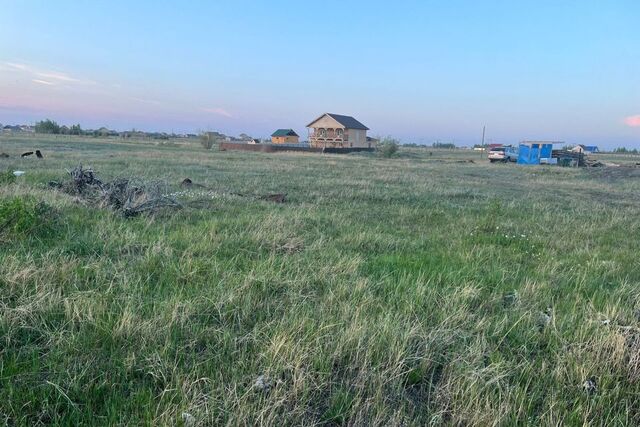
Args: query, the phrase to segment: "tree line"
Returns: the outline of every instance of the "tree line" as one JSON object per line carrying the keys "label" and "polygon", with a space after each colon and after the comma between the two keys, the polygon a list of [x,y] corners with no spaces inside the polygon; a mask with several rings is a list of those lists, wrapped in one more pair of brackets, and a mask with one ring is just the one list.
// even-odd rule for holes
{"label": "tree line", "polygon": [[78,135],[82,135],[84,134],[80,124],[73,125],[69,127],[65,126],[66,125],[61,126],[56,122],[49,119],[48,119],[37,122],[36,123],[34,128],[36,133],[49,134]]}
{"label": "tree line", "polygon": [[45,119],[35,123],[34,129],[35,133],[40,134],[69,135],[77,135],[99,137],[120,137],[125,139],[134,137],[141,138],[147,138],[165,140],[172,138],[183,137],[195,138],[196,134],[178,135],[173,133],[169,134],[164,132],[145,132],[134,129],[127,131],[120,132],[103,127],[96,129],[83,129],[79,123],[71,126],[59,125],[56,121],[49,119]]}

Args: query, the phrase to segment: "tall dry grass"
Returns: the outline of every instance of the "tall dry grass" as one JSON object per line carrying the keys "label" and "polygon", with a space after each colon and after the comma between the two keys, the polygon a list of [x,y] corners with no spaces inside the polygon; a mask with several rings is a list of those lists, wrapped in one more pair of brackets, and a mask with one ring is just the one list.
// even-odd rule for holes
{"label": "tall dry grass", "polygon": [[[640,422],[639,341],[638,182],[633,176],[610,176],[598,171],[456,162],[468,158],[461,152],[403,150],[393,159],[354,155],[348,156],[220,152],[186,148],[42,140],[38,143],[46,158],[41,162],[0,158],[0,170],[17,167],[28,173],[15,183],[0,186],[0,199],[31,198],[47,203],[57,214],[55,234],[6,235],[0,246],[0,417],[8,425],[70,424],[111,425],[151,424],[250,425],[632,425]],[[63,178],[64,169],[81,162],[108,178],[130,175],[166,180],[176,187],[186,176],[210,189],[180,193],[184,199],[210,198],[206,208],[187,208],[172,214],[126,219],[45,187],[47,180]],[[287,192],[288,203],[278,205],[232,194],[264,194]],[[2,150],[13,155],[22,149],[21,140],[2,140]]]}

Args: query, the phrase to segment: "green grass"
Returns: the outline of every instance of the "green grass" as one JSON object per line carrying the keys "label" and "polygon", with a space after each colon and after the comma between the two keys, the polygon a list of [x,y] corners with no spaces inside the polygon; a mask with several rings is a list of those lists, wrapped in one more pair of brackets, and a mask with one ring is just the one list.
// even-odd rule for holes
{"label": "green grass", "polygon": [[[12,183],[0,183],[0,201],[52,216],[44,236],[30,226],[0,238],[0,421],[10,425],[182,425],[184,412],[203,425],[627,425],[640,423],[640,264],[639,179],[632,168],[581,169],[490,164],[475,152],[401,149],[396,159],[364,155],[271,154],[209,151],[193,146],[74,139],[0,138],[0,150],[12,157],[0,160],[0,171],[19,169],[27,172]],[[93,167],[103,179],[133,175],[169,181],[174,191],[185,177],[214,189],[206,208],[188,208],[172,213],[126,219],[110,211],[91,208],[73,197],[47,188],[48,180],[65,180],[65,169],[80,164]],[[287,193],[288,202],[280,205],[230,194]],[[44,160],[16,157],[20,152],[40,148]],[[583,382],[595,377],[596,392],[585,392]],[[254,385],[261,374],[271,386],[263,390]],[[607,160],[635,163],[635,158],[611,157]],[[42,201],[51,211],[33,210]],[[196,190],[181,199],[199,198]]]}

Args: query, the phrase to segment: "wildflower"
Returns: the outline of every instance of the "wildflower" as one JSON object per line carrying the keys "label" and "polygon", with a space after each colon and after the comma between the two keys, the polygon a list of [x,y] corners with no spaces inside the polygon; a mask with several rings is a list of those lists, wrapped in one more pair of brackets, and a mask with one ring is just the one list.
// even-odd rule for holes
{"label": "wildflower", "polygon": [[195,424],[195,417],[192,415],[186,412],[183,412],[181,416],[182,418],[183,424],[186,426],[191,426]]}

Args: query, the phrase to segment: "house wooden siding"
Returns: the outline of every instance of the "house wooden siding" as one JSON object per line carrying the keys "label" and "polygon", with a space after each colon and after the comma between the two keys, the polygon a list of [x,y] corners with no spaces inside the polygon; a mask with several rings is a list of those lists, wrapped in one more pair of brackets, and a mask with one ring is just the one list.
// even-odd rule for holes
{"label": "house wooden siding", "polygon": [[348,129],[348,139],[349,147],[367,147],[366,134],[366,130],[354,129]]}
{"label": "house wooden siding", "polygon": [[313,124],[313,128],[330,128],[334,129],[338,128],[342,129],[346,128],[337,121],[330,116],[325,114],[324,116],[323,116],[315,122]]}
{"label": "house wooden siding", "polygon": [[271,136],[271,142],[274,144],[295,144],[299,143],[299,135],[292,129],[277,129]]}
{"label": "house wooden siding", "polygon": [[[334,118],[328,112],[307,126],[310,130],[309,135],[309,142],[312,147],[324,147],[363,148],[370,147],[370,143],[367,140],[367,129],[359,129],[349,128]],[[343,118],[347,117],[362,127],[364,126],[349,116],[335,116]]]}
{"label": "house wooden siding", "polygon": [[271,141],[275,144],[280,144],[299,143],[299,137],[297,136],[272,136]]}

